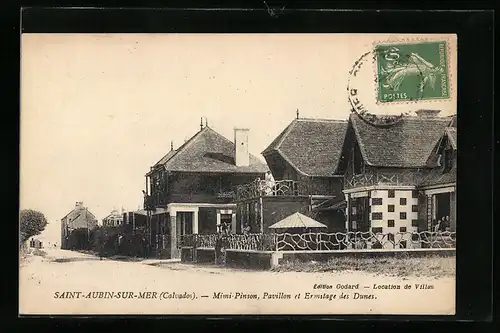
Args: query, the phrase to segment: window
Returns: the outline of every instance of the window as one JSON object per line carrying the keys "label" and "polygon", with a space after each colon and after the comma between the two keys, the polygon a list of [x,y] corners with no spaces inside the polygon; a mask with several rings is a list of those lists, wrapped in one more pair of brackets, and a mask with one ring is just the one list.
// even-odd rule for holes
{"label": "window", "polygon": [[400,205],[406,205],[407,203],[407,199],[405,198],[400,198]]}
{"label": "window", "polygon": [[388,197],[391,198],[395,198],[395,190],[388,190]]}
{"label": "window", "polygon": [[372,198],[372,205],[382,205],[382,198]]}
{"label": "window", "polygon": [[418,192],[415,190],[413,190],[412,193],[412,198],[418,198]]}
{"label": "window", "polygon": [[394,242],[394,234],[390,233],[386,235],[388,236],[387,237],[388,241]]}
{"label": "window", "polygon": [[412,212],[418,212],[418,206],[416,205],[412,205]]}
{"label": "window", "polygon": [[407,216],[406,212],[400,212],[400,219],[404,220],[405,218],[406,220]]}
{"label": "window", "polygon": [[393,205],[388,205],[388,212],[395,212],[395,206]]}
{"label": "window", "polygon": [[220,180],[220,188],[222,192],[232,191],[232,179],[229,177],[221,177]]}
{"label": "window", "polygon": [[400,245],[400,248],[407,248],[407,241],[401,241],[399,245]]}
{"label": "window", "polygon": [[418,227],[418,220],[416,219],[412,219],[412,227]]}
{"label": "window", "polygon": [[400,227],[400,232],[406,232],[407,230],[407,228],[405,227]]}
{"label": "window", "polygon": [[394,227],[395,223],[395,221],[393,220],[388,220],[388,227]]}
{"label": "window", "polygon": [[382,233],[382,227],[373,227],[372,230],[372,232],[376,234],[378,233]]}
{"label": "window", "polygon": [[373,213],[372,214],[372,220],[381,220],[383,219],[383,215],[382,212],[375,212]]}
{"label": "window", "polygon": [[220,181],[218,177],[208,176],[201,176],[200,183],[200,189],[202,192],[209,193],[214,193],[215,190],[218,186]]}

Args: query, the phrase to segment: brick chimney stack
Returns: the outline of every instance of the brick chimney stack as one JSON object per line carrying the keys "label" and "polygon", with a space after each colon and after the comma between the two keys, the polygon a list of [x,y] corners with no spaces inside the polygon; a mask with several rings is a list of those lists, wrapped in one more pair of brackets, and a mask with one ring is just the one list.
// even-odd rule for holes
{"label": "brick chimney stack", "polygon": [[250,163],[249,158],[248,139],[248,135],[249,129],[245,128],[235,128],[234,131],[235,155],[235,166],[249,166]]}
{"label": "brick chimney stack", "polygon": [[420,117],[437,117],[438,115],[438,114],[442,111],[438,110],[421,109],[414,112]]}

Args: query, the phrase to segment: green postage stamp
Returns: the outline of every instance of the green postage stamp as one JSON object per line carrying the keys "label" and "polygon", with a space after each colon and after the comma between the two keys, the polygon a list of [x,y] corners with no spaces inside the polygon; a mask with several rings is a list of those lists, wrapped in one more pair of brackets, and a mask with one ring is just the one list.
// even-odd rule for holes
{"label": "green postage stamp", "polygon": [[440,100],[450,98],[450,82],[448,66],[448,56],[447,45],[445,41],[430,42],[400,43],[380,45],[375,45],[375,52],[377,76],[377,101],[381,103],[427,100]]}

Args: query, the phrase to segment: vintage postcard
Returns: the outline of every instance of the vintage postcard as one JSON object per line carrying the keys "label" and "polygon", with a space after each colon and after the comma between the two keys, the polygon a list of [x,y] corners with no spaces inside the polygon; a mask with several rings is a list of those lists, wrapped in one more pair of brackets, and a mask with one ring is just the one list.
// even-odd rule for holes
{"label": "vintage postcard", "polygon": [[75,315],[114,314],[207,315],[382,314],[455,315],[457,103],[457,35],[359,34],[23,34],[21,42],[20,257],[19,315]]}

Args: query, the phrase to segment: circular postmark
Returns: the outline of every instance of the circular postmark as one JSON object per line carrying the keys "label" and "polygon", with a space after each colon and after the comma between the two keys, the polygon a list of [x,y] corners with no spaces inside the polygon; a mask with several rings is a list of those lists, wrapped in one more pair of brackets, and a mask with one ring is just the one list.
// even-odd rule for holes
{"label": "circular postmark", "polygon": [[401,121],[408,113],[390,114],[376,113],[373,111],[374,105],[364,104],[370,101],[369,95],[372,96],[371,101],[373,98],[373,93],[368,92],[373,89],[373,83],[378,84],[378,77],[374,80],[370,70],[361,71],[363,67],[367,67],[376,55],[374,49],[361,55],[354,63],[349,73],[347,88],[349,105],[351,106],[351,112],[355,113],[363,120],[371,125],[385,127],[391,126]]}

